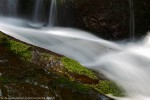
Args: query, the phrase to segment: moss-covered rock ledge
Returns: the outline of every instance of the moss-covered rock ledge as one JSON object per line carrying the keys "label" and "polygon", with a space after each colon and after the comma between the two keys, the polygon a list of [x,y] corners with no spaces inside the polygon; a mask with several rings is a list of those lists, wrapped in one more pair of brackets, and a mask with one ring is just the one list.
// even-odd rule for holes
{"label": "moss-covered rock ledge", "polygon": [[[42,68],[48,72],[52,73],[59,76],[56,80],[51,83],[55,87],[56,91],[60,85],[63,84],[64,84],[72,89],[76,91],[83,91],[83,92],[91,90],[97,91],[97,92],[105,94],[111,94],[115,96],[122,96],[123,94],[122,90],[119,88],[112,82],[98,76],[95,72],[82,66],[77,62],[73,60],[46,50],[36,47],[33,46],[14,39],[10,37],[5,35],[1,32],[0,35],[0,44],[6,47],[12,52],[16,54],[22,59],[24,60],[35,64]],[[0,81],[3,82],[7,82],[8,79],[2,78],[0,78]]]}

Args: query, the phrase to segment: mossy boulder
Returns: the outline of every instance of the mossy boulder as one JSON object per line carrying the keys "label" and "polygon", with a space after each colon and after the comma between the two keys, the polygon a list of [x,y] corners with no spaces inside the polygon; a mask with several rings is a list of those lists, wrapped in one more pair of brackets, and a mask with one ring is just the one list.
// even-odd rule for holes
{"label": "mossy boulder", "polygon": [[[56,87],[57,89],[62,86],[68,87],[69,90],[67,91],[73,91],[85,94],[90,93],[89,91],[92,91],[93,95],[96,97],[97,92],[93,92],[96,90],[100,91],[98,92],[101,93],[106,94],[110,93],[116,96],[120,96],[122,92],[121,91],[118,87],[109,81],[105,81],[101,80],[95,72],[91,70],[86,68],[78,63],[77,61],[67,58],[68,57],[57,56],[53,54],[49,54],[49,53],[45,51],[37,53],[39,54],[38,57],[41,57],[35,62],[34,63],[31,59],[33,55],[32,52],[33,48],[40,51],[40,50],[35,47],[33,47],[29,45],[13,39],[3,34],[0,34],[0,40],[2,45],[6,43],[7,43],[7,45],[3,45],[11,52],[14,53],[24,60],[25,61],[33,63],[39,66],[38,68],[42,69],[47,70],[51,73],[52,73],[58,76],[57,77],[56,80],[52,81],[52,84],[54,88]],[[37,75],[34,70],[29,70],[27,68],[23,74],[25,75],[15,75],[17,74],[11,75],[7,74],[8,76],[12,76],[10,77],[0,77],[0,82],[7,84],[11,82],[13,82],[17,83],[19,79],[24,79],[24,77],[25,77],[30,80],[34,80],[34,77],[35,79]],[[58,66],[51,66],[46,69],[45,68],[49,62],[49,60],[53,60],[55,64],[55,61],[60,61],[62,65]],[[35,60],[37,58],[36,56]],[[41,64],[37,64],[40,63],[42,63]],[[41,65],[43,64],[44,62],[44,65]],[[100,83],[97,82],[101,81],[100,82]]]}

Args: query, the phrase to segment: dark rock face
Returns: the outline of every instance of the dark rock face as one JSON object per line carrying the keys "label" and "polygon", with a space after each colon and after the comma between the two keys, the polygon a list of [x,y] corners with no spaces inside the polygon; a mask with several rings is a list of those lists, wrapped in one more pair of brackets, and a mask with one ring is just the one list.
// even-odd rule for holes
{"label": "dark rock face", "polygon": [[150,26],[150,5],[149,7],[150,1],[148,0],[136,0],[134,1],[135,13],[135,24],[136,30],[135,30],[137,35],[140,36],[142,36],[144,34],[145,35],[148,30],[149,32]]}
{"label": "dark rock face", "polygon": [[127,37],[129,32],[128,33],[129,23],[129,5],[127,0],[107,0],[84,0],[84,2],[80,2],[80,4],[78,4],[78,23],[76,24],[80,25],[78,26],[84,28],[90,31],[96,32],[98,35],[104,37],[102,38],[112,39],[116,39],[124,37]]}
{"label": "dark rock face", "polygon": [[[95,34],[106,39],[116,40],[121,39],[129,38],[130,34],[129,35],[130,19],[130,12],[129,1],[127,0],[85,0],[76,0],[77,14],[77,20],[76,22],[77,26],[83,29],[97,33]],[[140,36],[147,32],[149,30],[150,22],[150,6],[149,8],[150,1],[148,0],[133,0],[135,16],[135,34],[136,36]]]}

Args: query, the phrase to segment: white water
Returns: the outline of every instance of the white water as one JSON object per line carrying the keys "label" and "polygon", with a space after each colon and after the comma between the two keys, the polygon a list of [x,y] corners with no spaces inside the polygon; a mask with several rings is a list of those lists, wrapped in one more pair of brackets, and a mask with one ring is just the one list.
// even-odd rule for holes
{"label": "white water", "polygon": [[150,37],[148,36],[140,42],[134,43],[123,44],[119,44],[107,41],[99,38],[90,34],[90,33],[74,29],[64,28],[53,27],[49,28],[50,27],[42,28],[42,27],[38,29],[30,28],[30,26],[27,21],[21,20],[17,20],[5,18],[1,18],[0,21],[0,30],[6,34],[18,39],[27,43],[47,49],[66,56],[76,60],[80,62],[83,65],[87,67],[102,73],[122,87],[125,91],[127,96],[126,98],[117,98],[115,99],[122,100],[149,100],[150,98],[150,86],[149,88],[150,80]]}
{"label": "white water", "polygon": [[[38,27],[43,25],[44,24],[43,20],[45,16],[44,11],[44,0],[36,0],[35,3],[35,7],[33,8],[35,8],[33,12],[33,22],[35,23],[31,23],[30,22],[31,26]],[[57,4],[56,0],[51,0],[49,15],[48,21],[47,25],[48,23],[48,26],[54,26],[55,22],[56,22],[57,12]]]}
{"label": "white water", "polygon": [[50,12],[49,19],[49,25],[52,26],[54,25],[57,17],[57,1],[55,0],[51,0]]}
{"label": "white water", "polygon": [[43,0],[36,0],[35,3],[35,7],[33,8],[35,8],[33,12],[33,21],[39,23],[42,21],[43,12],[43,8],[44,4],[43,6]]}

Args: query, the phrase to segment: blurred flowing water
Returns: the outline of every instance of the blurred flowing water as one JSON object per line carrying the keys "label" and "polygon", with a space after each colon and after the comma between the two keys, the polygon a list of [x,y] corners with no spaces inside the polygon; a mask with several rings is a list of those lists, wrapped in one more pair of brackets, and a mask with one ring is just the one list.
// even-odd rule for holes
{"label": "blurred flowing water", "polygon": [[49,17],[49,21],[48,25],[51,26],[52,26],[56,23],[57,15],[57,4],[56,0],[51,0],[51,4]]}
{"label": "blurred flowing water", "polygon": [[0,15],[3,16],[3,15],[7,16],[11,16],[12,17],[13,16],[17,16],[17,11],[18,7],[17,9],[18,5],[18,0],[0,0]]}
{"label": "blurred flowing water", "polygon": [[41,13],[44,11],[41,11],[45,9],[43,9],[44,3],[43,5],[43,0],[36,0],[35,3],[35,7],[33,8],[35,8],[33,12],[33,21],[36,22],[40,22],[42,19],[43,14]]}
{"label": "blurred flowing water", "polygon": [[[48,24],[49,26],[53,26],[54,23],[55,25],[57,14],[57,1],[55,0],[51,0],[50,2],[42,0],[34,0],[36,1],[31,0],[31,2],[34,2],[32,15],[32,22],[33,22],[32,24],[36,26],[36,27],[42,24]],[[21,1],[19,0],[0,0],[0,16],[11,17],[17,18],[20,17],[18,13],[19,7],[20,7],[19,4]],[[45,9],[44,10],[45,5],[43,4],[48,3],[49,3],[49,11],[47,23],[44,22],[44,19],[46,19],[46,12],[44,11]],[[34,23],[36,24],[33,24]]]}
{"label": "blurred flowing water", "polygon": [[[33,12],[33,22],[37,24],[34,24],[35,27],[36,25],[36,27],[42,24],[44,24],[44,21],[43,20],[45,19],[44,14],[45,16],[44,9],[44,1],[42,0],[36,0],[35,3],[35,7],[33,8],[35,8]],[[56,0],[51,0],[50,5],[49,9],[50,8],[49,12],[48,25],[49,26],[53,26],[54,25],[56,21],[56,18],[57,14],[56,16],[57,12],[57,4]]]}
{"label": "blurred flowing water", "polygon": [[[1,15],[0,22],[0,30],[4,33],[22,41],[39,47],[56,52],[57,53],[68,57],[76,60],[86,67],[102,73],[110,79],[115,82],[124,89],[126,94],[126,98],[122,97],[123,98],[117,98],[115,99],[122,100],[148,100],[150,95],[150,86],[149,88],[150,80],[150,52],[149,54],[150,48],[150,39],[149,35],[144,39],[135,43],[116,43],[104,40],[91,34],[87,32],[75,29],[58,27],[54,27],[46,26],[48,27],[40,26],[32,26],[30,21],[23,19],[16,18],[18,19],[3,17]],[[53,14],[55,13],[50,13]],[[52,16],[54,15],[49,15]]]}

